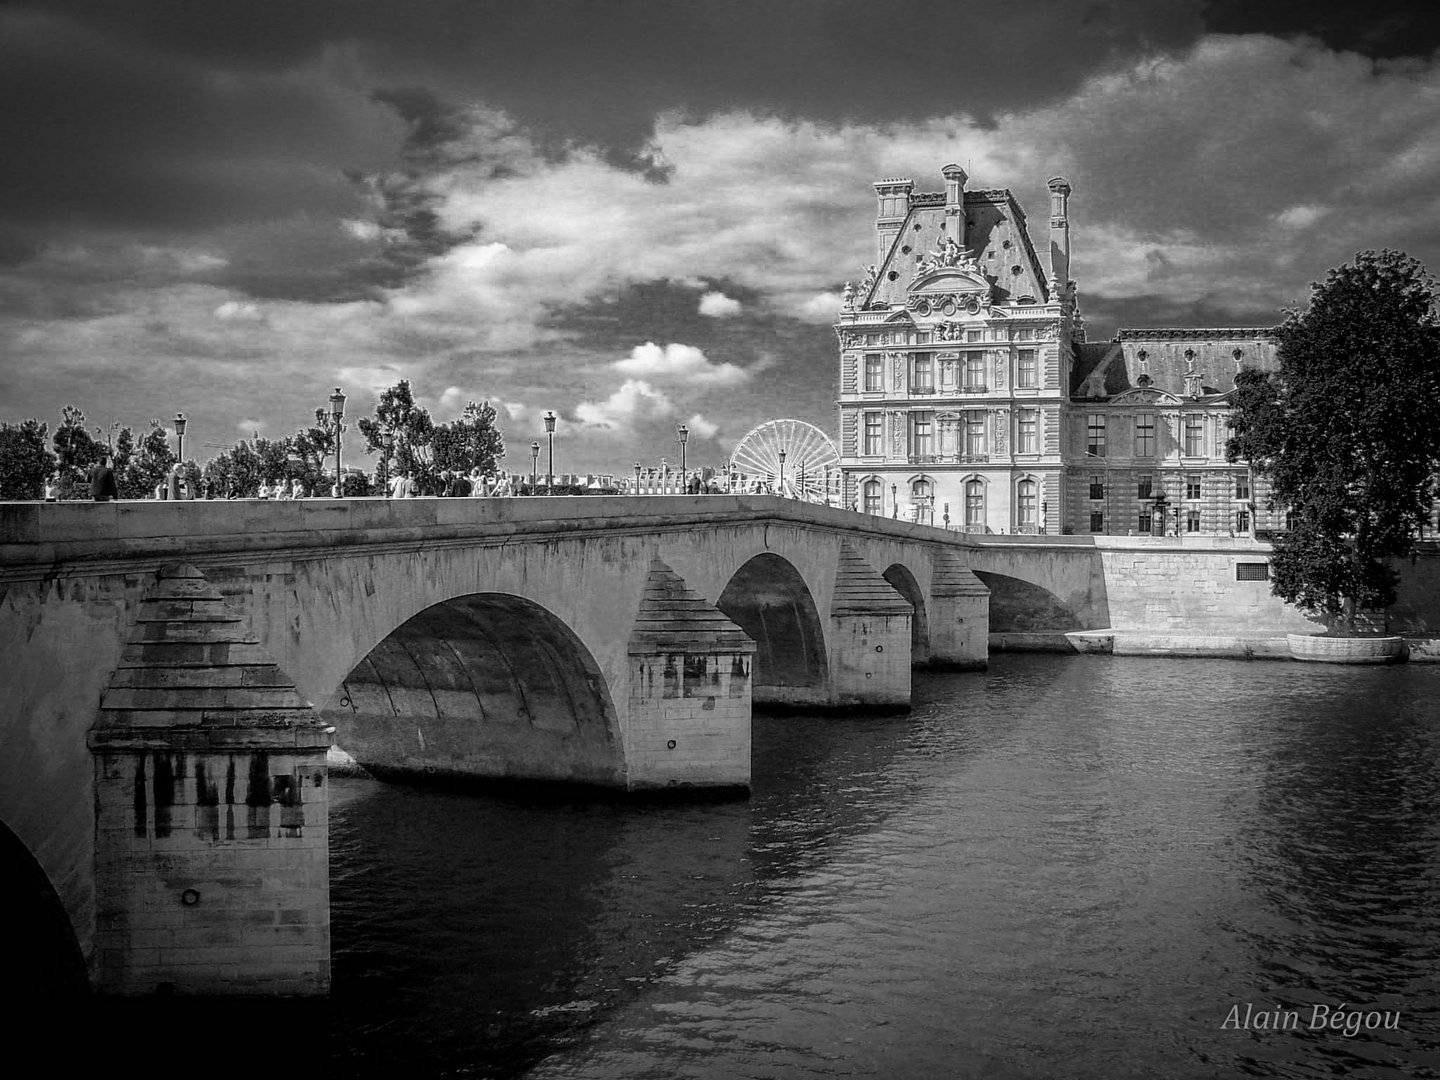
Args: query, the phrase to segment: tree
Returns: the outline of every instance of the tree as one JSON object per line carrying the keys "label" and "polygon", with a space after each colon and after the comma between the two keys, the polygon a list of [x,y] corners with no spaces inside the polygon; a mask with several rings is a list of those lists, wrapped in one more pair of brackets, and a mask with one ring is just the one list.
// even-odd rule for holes
{"label": "tree", "polygon": [[118,478],[121,498],[133,499],[150,497],[154,490],[165,477],[170,467],[177,460],[169,444],[169,433],[158,419],[151,419],[149,430],[141,437],[132,454],[127,457],[123,472]]}
{"label": "tree", "polygon": [[408,379],[402,380],[383,392],[376,406],[374,417],[360,417],[358,426],[366,441],[366,452],[379,452],[380,458],[376,474],[376,483],[381,486],[395,473],[410,472],[425,490],[434,484],[435,470],[431,448],[435,427],[427,410],[415,403]]}
{"label": "tree", "polygon": [[504,439],[495,424],[497,412],[488,402],[468,402],[459,419],[435,427],[433,436],[434,462],[436,469],[466,472],[478,467],[483,475],[493,473],[504,453]]}
{"label": "tree", "polygon": [[1435,283],[1420,263],[1399,251],[1363,252],[1313,285],[1308,308],[1288,311],[1278,334],[1279,372],[1241,371],[1232,402],[1230,460],[1249,459],[1255,471],[1270,480],[1272,502],[1291,509],[1291,529],[1276,538],[1272,562],[1272,592],[1353,635],[1358,612],[1383,609],[1394,603],[1397,576],[1388,561],[1411,554],[1432,506],[1435,473],[1440,464],[1440,324]]}
{"label": "tree", "polygon": [[0,500],[32,500],[42,498],[45,480],[56,471],[56,458],[47,445],[48,425],[34,418],[15,423],[0,423]]}
{"label": "tree", "polygon": [[84,497],[89,495],[89,473],[106,455],[106,447],[94,438],[87,427],[84,413],[75,405],[65,405],[62,410],[62,420],[55,430],[53,438],[59,484],[59,495],[61,499]]}

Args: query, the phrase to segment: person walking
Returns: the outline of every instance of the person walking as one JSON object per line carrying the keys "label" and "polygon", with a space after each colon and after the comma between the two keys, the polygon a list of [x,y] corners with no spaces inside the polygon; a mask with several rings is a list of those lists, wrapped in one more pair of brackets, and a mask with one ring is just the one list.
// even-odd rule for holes
{"label": "person walking", "polygon": [[182,496],[181,489],[181,472],[180,465],[177,461],[171,466],[166,475],[165,486],[166,492],[165,497],[171,500],[180,500]]}
{"label": "person walking", "polygon": [[49,502],[54,502],[58,501],[58,477],[52,474],[46,478],[44,485],[44,501]]}
{"label": "person walking", "polygon": [[113,458],[108,455],[92,469],[89,475],[92,499],[96,501],[108,501],[118,498],[118,487],[113,469]]}

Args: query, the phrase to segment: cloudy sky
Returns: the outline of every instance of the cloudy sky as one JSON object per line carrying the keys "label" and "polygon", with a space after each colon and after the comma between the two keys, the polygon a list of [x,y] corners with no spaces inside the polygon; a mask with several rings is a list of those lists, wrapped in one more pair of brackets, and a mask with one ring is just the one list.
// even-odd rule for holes
{"label": "cloudy sky", "polygon": [[873,259],[874,179],[904,174],[938,192],[941,165],[958,160],[978,187],[1011,187],[1044,239],[1046,178],[1061,172],[1072,182],[1073,268],[1092,341],[1128,325],[1270,325],[1328,269],[1364,248],[1400,247],[1440,270],[1440,20],[1432,2],[1359,4],[1265,0],[1021,0],[1001,6],[934,0],[142,0],[0,0],[0,420],[57,419],[62,404],[79,404],[94,425],[189,414],[188,448],[202,458],[254,431],[276,437],[297,429],[337,384],[366,412],[380,389],[405,377],[439,420],[474,398],[497,404],[517,471],[547,408],[560,414],[559,468],[619,469],[674,453],[674,424],[689,422],[692,461],[719,463],[752,425],[785,415],[833,427],[836,368],[833,329],[841,286]]}

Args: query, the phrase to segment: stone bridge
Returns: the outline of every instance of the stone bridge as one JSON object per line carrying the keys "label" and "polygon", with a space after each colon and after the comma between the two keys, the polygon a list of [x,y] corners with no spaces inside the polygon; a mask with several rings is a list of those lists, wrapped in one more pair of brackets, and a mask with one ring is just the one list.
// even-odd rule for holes
{"label": "stone bridge", "polygon": [[52,928],[26,944],[16,968],[27,986],[68,978],[106,992],[320,993],[328,987],[328,757],[340,752],[374,772],[589,784],[619,789],[746,788],[750,777],[750,703],[818,709],[907,709],[912,665],[979,669],[986,663],[988,593],[966,566],[973,545],[955,533],[767,497],[677,496],[645,498],[346,500],[0,505],[0,646],[7,661],[0,673],[0,861],[22,888],[10,900],[17,925]]}

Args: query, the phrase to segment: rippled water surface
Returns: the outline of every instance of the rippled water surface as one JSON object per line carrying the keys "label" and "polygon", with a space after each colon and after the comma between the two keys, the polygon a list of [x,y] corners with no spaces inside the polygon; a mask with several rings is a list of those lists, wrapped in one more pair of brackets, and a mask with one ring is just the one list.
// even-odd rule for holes
{"label": "rippled water surface", "polygon": [[[1375,670],[1221,661],[1000,655],[987,675],[917,676],[915,712],[903,718],[756,717],[753,796],[747,801],[682,805],[527,800],[337,780],[332,791],[333,1008],[330,1056],[334,1075],[576,1078],[769,1077],[1440,1077],[1440,665]],[[1399,1013],[1398,1026],[1355,1035],[1308,1029],[1317,1005]],[[1224,1028],[1235,1007],[1298,1013],[1298,1031]]]}

